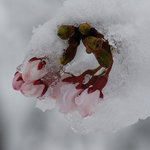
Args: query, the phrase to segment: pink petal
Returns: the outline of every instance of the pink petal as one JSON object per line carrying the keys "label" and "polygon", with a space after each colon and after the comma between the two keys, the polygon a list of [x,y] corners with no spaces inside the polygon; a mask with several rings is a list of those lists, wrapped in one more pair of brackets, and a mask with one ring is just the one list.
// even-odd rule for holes
{"label": "pink petal", "polygon": [[77,105],[81,105],[86,99],[87,95],[87,90],[89,89],[85,89],[81,94],[80,96],[79,94],[79,96],[75,98],[75,102]]}
{"label": "pink petal", "polygon": [[35,60],[33,61],[29,61],[26,66],[26,67],[23,72],[22,75],[23,80],[26,82],[32,82],[32,81],[40,79],[42,77],[47,73],[49,72],[44,68],[39,69],[39,65],[41,64],[41,60]]}
{"label": "pink petal", "polygon": [[59,112],[63,113],[64,114],[63,112],[65,112],[65,107],[62,99],[63,95],[61,93],[57,98],[56,102],[56,106],[60,107],[59,108]]}
{"label": "pink petal", "polygon": [[21,88],[20,90],[23,95],[27,97],[41,97],[43,92],[45,88],[45,85],[44,84],[34,85],[33,86],[33,82],[29,83],[24,83]]}
{"label": "pink petal", "polygon": [[52,86],[52,89],[53,91],[50,96],[55,99],[57,99],[57,98],[61,93],[61,92],[60,88],[64,85],[70,84],[71,83],[63,82],[62,81],[63,79],[71,76],[70,74],[65,73],[61,76],[60,83],[59,81],[56,85]]}
{"label": "pink petal", "polygon": [[[75,87],[77,86],[75,84],[73,87],[64,94],[62,100],[61,98],[62,103],[61,101],[62,104],[59,109],[59,113],[60,112],[64,114],[66,114],[72,110],[74,110],[76,107],[75,101],[75,97],[79,95],[81,93],[82,89],[78,89],[78,91]],[[59,101],[60,103],[60,100]]]}
{"label": "pink petal", "polygon": [[18,72],[16,72],[13,79],[12,86],[14,90],[20,90],[21,87],[24,82],[22,78],[22,74]]}
{"label": "pink petal", "polygon": [[[91,115],[92,114],[96,111],[96,107],[99,102],[99,98],[100,92],[99,90],[94,91],[96,92],[90,93],[88,95],[87,90],[87,88],[78,98],[76,101],[81,102],[83,103],[78,103],[81,105],[77,105],[77,110],[80,114],[82,117],[86,117]],[[84,94],[87,93],[86,95]]]}

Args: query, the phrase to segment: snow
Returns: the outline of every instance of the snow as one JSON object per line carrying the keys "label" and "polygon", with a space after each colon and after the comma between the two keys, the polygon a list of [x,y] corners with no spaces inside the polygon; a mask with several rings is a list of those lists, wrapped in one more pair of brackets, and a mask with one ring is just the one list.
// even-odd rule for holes
{"label": "snow", "polygon": [[49,98],[45,98],[45,99],[41,101],[42,100],[38,100],[36,106],[36,107],[41,109],[43,112],[48,109],[51,109],[55,107],[55,102],[57,101],[51,98],[47,99]]}
{"label": "snow", "polygon": [[[103,91],[104,95],[104,99],[100,102],[98,111],[92,115],[83,119],[77,112],[71,113],[65,116],[71,123],[72,129],[76,132],[85,134],[86,133],[90,133],[99,130],[109,131],[113,132],[135,123],[140,119],[146,119],[150,114],[150,103],[149,99],[150,95],[150,81],[149,76],[150,72],[149,63],[150,56],[149,45],[149,35],[150,31],[149,26],[150,24],[149,13],[150,2],[147,0],[138,1],[134,0],[127,1],[123,0],[104,0],[106,1],[98,0],[65,0],[62,7],[59,11],[52,19],[36,29],[34,29],[34,33],[27,49],[24,64],[24,66],[31,57],[42,57],[46,55],[50,58],[55,58],[52,65],[57,66],[63,49],[67,48],[67,41],[60,40],[56,35],[58,26],[64,24],[78,26],[82,23],[87,22],[93,27],[97,29],[100,33],[104,34],[105,38],[109,40],[110,43],[114,48],[112,52],[113,54],[114,63],[106,86]],[[68,65],[66,69],[75,75],[79,74],[85,70],[97,65],[97,63],[93,56],[88,54]],[[41,107],[42,110],[50,109],[52,108],[49,104],[48,100],[38,102],[37,107]]]}

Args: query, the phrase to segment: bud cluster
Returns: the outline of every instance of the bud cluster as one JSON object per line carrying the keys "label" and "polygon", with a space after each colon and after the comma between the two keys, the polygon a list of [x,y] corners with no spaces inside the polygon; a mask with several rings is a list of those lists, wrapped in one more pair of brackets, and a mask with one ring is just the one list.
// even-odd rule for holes
{"label": "bud cluster", "polygon": [[[109,69],[105,71],[98,75],[95,75],[97,71],[101,69],[102,67],[100,66],[94,69],[89,69],[85,71],[80,75],[79,76],[75,76],[72,74],[65,72],[61,79],[61,80],[58,84],[53,87],[53,92],[51,95],[51,97],[56,99],[56,104],[59,108],[59,112],[66,114],[68,113],[76,110],[82,117],[86,117],[92,115],[97,109],[98,104],[103,97],[102,89],[104,88],[107,83],[108,79]],[[63,90],[60,88],[65,88],[66,84],[67,85],[70,87],[64,93],[60,92]],[[87,75],[91,76],[90,77],[89,79],[85,84],[84,80],[86,76]]]}
{"label": "bud cluster", "polygon": [[[94,83],[90,81],[89,82],[88,84],[84,85],[81,86],[83,87],[92,86],[88,91],[89,92],[93,91],[98,88],[100,91],[101,92],[103,87],[107,84],[102,82],[104,82],[104,79],[106,83],[110,71],[112,67],[113,61],[111,50],[111,47],[108,41],[104,39],[104,35],[103,35],[96,30],[96,29],[91,27],[88,23],[83,23],[77,27],[66,25],[61,25],[58,29],[57,35],[63,40],[68,40],[69,47],[65,50],[64,51],[62,56],[60,59],[60,63],[62,63],[64,65],[72,61],[76,54],[78,45],[79,46],[81,39],[86,49],[86,51],[88,54],[93,53],[96,59],[100,65],[100,68],[104,67],[105,69],[99,76],[100,80],[98,80],[99,86],[94,86]],[[77,77],[75,76],[73,76],[69,78],[62,80],[65,82],[70,82],[74,84],[77,83],[83,84],[82,81],[86,74],[90,74],[94,75],[96,73],[92,70],[88,70],[84,72],[84,73]],[[101,94],[101,99],[103,96],[103,94]],[[94,78],[90,79],[93,80],[93,79]],[[97,82],[97,81],[95,81],[93,82]]]}
{"label": "bud cluster", "polygon": [[[69,90],[63,95],[62,94],[60,99],[58,95],[57,105],[61,108],[59,110],[60,112],[65,114],[73,110],[77,110],[82,117],[90,116],[95,110],[96,109],[94,109],[99,102],[100,98],[103,98],[103,95],[102,90],[105,86],[107,83],[109,74],[112,67],[113,61],[111,50],[111,46],[109,44],[108,40],[105,40],[103,35],[96,30],[96,29],[91,27],[89,24],[85,23],[78,26],[80,27],[75,27],[67,25],[63,25],[58,28],[58,32],[57,35],[63,40],[68,40],[68,44],[69,44],[68,48],[64,51],[62,56],[60,59],[60,63],[64,65],[72,61],[76,54],[78,46],[80,43],[80,41],[82,41],[85,47],[88,54],[93,53],[100,66],[94,69],[91,69],[87,70],[80,75],[79,76],[75,76],[72,74],[68,77],[61,79],[61,83],[65,82],[67,84],[72,84],[73,87]],[[105,70],[98,75],[95,75],[97,71],[99,71],[103,66],[104,69]],[[85,84],[84,79],[85,79],[88,74],[90,76],[89,80]]]}
{"label": "bud cluster", "polygon": [[111,47],[109,44],[108,40],[105,40],[103,35],[96,30],[96,29],[91,27],[88,23],[84,23],[80,25],[77,27],[66,25],[62,25],[58,28],[57,35],[63,40],[68,40],[68,48],[64,50],[64,51],[61,58],[60,59],[60,63],[64,65],[65,65],[73,60],[76,54],[78,46],[79,46],[81,39],[86,49],[86,51],[88,54],[93,53],[98,62],[102,67],[109,68],[113,62],[113,60],[111,52]]}
{"label": "bud cluster", "polygon": [[48,85],[43,81],[42,77],[48,73],[48,72],[45,68],[46,63],[45,58],[40,58],[32,57],[28,62],[23,72],[21,73],[17,71],[14,76],[14,78],[12,84],[13,88],[16,90],[20,90],[21,93],[27,97],[36,97],[38,98],[43,96],[46,92],[48,88]]}
{"label": "bud cluster", "polygon": [[[113,61],[112,53],[111,52],[109,42],[105,40],[103,35],[86,23],[84,23],[77,27],[66,25],[61,25],[58,29],[57,34],[61,40],[68,40],[68,48],[64,50],[60,59],[59,60],[61,65],[65,66],[65,65],[73,60],[76,54],[80,41],[82,41],[88,54],[92,53],[95,57],[99,64],[98,68],[85,70],[83,73],[78,76],[76,76],[70,73],[65,71],[61,75],[61,68],[57,67],[60,65],[51,65],[48,67],[51,62],[47,56],[40,58],[34,57],[29,60],[24,69],[22,73],[18,71],[15,74],[13,80],[12,85],[15,90],[19,90],[21,93],[27,97],[34,97],[41,98],[47,92],[49,97],[50,97],[56,100],[56,104],[59,108],[59,112],[66,114],[75,110],[78,111],[81,116],[84,117],[90,116],[92,114],[96,111],[97,105],[103,97],[102,91],[107,83],[110,71],[112,67]],[[96,74],[102,67],[103,69],[100,74]],[[70,88],[66,88],[67,85]],[[49,92],[46,90],[50,89]],[[54,78],[51,77],[54,76]]]}

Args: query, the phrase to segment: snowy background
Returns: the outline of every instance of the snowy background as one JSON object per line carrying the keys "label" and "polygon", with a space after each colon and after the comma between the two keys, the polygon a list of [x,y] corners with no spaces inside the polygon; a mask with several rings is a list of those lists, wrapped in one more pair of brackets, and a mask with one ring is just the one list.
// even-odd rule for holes
{"label": "snowy background", "polygon": [[[33,1],[25,0],[27,1],[19,0],[1,0],[0,3],[0,60],[0,71],[1,69],[0,78],[0,99],[1,97],[0,106],[0,150],[50,150],[48,149],[56,150],[85,150],[109,150],[149,150],[150,144],[150,120],[149,118],[143,121],[141,120],[136,124],[121,130],[116,133],[107,133],[100,131],[91,134],[85,135],[81,135],[73,132],[70,128],[70,123],[66,120],[64,118],[62,114],[58,113],[56,109],[49,111],[43,112],[35,107],[37,99],[26,98],[20,93],[13,90],[11,85],[13,76],[15,72],[16,67],[21,63],[24,58],[26,48],[31,38],[32,34],[32,29],[40,24],[42,24],[51,18],[62,6],[62,0],[31,0]],[[143,3],[145,5],[149,4],[149,0],[144,0]],[[143,11],[146,11],[143,6]],[[148,28],[148,27],[145,23],[145,27]]]}

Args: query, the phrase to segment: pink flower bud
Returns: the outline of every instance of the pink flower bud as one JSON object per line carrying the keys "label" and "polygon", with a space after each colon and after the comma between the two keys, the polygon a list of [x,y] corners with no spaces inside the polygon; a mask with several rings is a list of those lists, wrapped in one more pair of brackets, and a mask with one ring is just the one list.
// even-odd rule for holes
{"label": "pink flower bud", "polygon": [[63,96],[63,98],[56,101],[56,105],[59,106],[59,112],[64,113],[62,114],[67,114],[68,112],[72,111],[76,108],[75,99],[83,90],[84,89],[76,89],[76,84],[74,84],[71,89],[67,91]]}
{"label": "pink flower bud", "polygon": [[75,98],[75,103],[77,104],[77,108],[76,108],[79,113],[82,117],[86,117],[92,115],[96,110],[97,106],[99,102],[99,98],[100,92],[101,91],[97,90],[91,93],[88,93],[88,89],[87,89],[83,91],[79,96]]}
{"label": "pink flower bud", "polygon": [[46,61],[45,63],[44,58],[39,58],[33,57],[35,58],[30,59],[25,68],[22,74],[22,77],[25,82],[31,82],[39,79],[44,76],[44,75],[48,73],[49,72],[45,69]]}
{"label": "pink flower bud", "polygon": [[44,84],[41,80],[38,80],[33,82],[27,83],[25,83],[22,85],[20,90],[23,95],[27,97],[37,97],[38,98],[43,96],[47,90],[48,88],[48,86]]}
{"label": "pink flower bud", "polygon": [[22,78],[22,74],[18,72],[16,72],[13,79],[12,86],[14,90],[20,90],[21,87],[24,82]]}
{"label": "pink flower bud", "polygon": [[57,99],[59,96],[60,94],[61,96],[61,92],[60,88],[64,85],[68,84],[70,83],[62,82],[63,79],[71,76],[71,74],[65,73],[61,76],[61,79],[60,80],[56,85],[52,86],[52,93],[50,95],[53,99]]}

